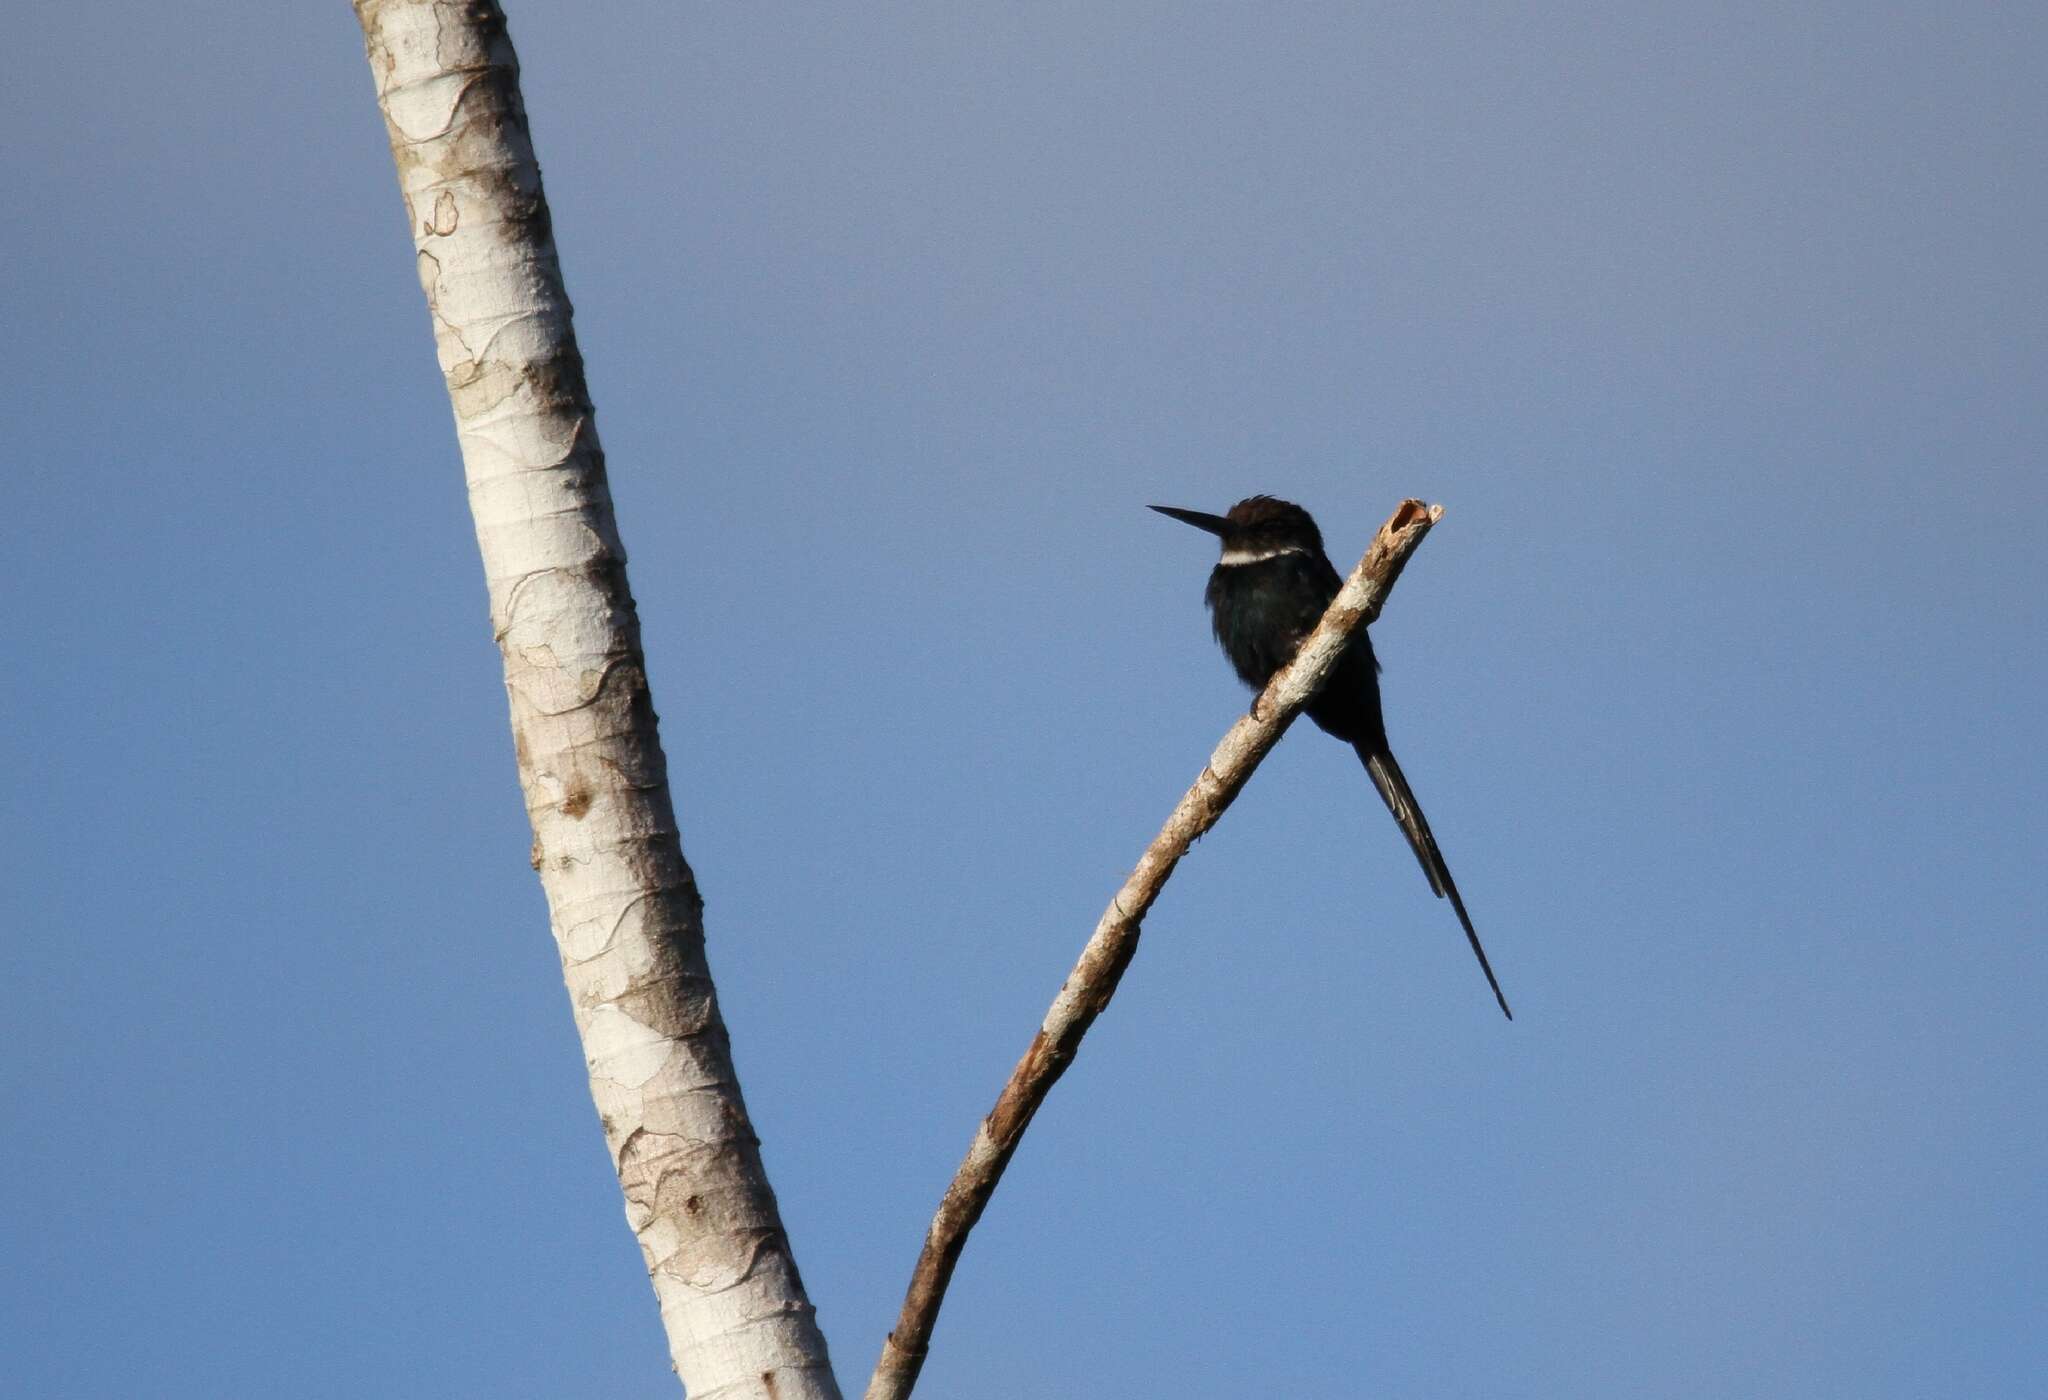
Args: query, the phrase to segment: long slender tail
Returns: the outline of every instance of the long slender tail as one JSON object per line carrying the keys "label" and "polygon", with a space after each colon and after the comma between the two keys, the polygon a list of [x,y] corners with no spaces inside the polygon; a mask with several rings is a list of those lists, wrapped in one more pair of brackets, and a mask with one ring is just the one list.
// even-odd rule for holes
{"label": "long slender tail", "polygon": [[1504,1014],[1512,1021],[1512,1014],[1426,819],[1402,771],[1389,749],[1361,744],[1354,745],[1375,786],[1408,841],[1435,894],[1449,898],[1472,949]]}

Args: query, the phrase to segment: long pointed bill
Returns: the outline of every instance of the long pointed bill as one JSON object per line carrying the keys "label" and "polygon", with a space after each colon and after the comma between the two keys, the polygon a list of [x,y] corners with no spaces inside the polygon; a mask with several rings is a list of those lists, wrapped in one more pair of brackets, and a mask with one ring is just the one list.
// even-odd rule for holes
{"label": "long pointed bill", "polygon": [[1168,506],[1152,505],[1150,509],[1218,536],[1224,535],[1228,526],[1224,518],[1208,513]]}

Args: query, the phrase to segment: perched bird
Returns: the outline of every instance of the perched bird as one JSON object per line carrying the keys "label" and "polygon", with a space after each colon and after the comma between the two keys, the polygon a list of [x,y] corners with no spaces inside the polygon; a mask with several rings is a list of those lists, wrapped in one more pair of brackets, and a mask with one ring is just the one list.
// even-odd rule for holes
{"label": "perched bird", "polygon": [[[1303,507],[1267,496],[1254,496],[1236,503],[1224,517],[1164,505],[1150,508],[1220,537],[1222,554],[1209,579],[1205,595],[1217,639],[1242,682],[1261,692],[1274,674],[1291,660],[1341,587],[1340,577],[1326,555],[1318,527]],[[1306,713],[1326,732],[1352,745],[1414,852],[1436,895],[1449,898],[1504,1015],[1513,1017],[1427,821],[1389,747],[1383,720],[1376,659],[1366,630],[1357,631]]]}

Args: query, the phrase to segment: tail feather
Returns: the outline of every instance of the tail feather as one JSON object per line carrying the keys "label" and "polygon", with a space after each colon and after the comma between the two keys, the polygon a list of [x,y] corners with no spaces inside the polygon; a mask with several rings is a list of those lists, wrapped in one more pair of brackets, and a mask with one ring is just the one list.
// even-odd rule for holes
{"label": "tail feather", "polygon": [[1473,951],[1504,1014],[1512,1021],[1512,1014],[1422,810],[1390,750],[1360,744],[1355,746],[1374,784],[1406,838],[1436,896],[1449,898]]}

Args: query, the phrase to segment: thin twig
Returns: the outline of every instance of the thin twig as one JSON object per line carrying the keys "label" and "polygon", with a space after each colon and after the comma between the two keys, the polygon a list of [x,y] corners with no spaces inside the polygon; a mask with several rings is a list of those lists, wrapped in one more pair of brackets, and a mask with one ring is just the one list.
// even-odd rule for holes
{"label": "thin twig", "polygon": [[978,1221],[1032,1117],[1069,1064],[1089,1026],[1106,1007],[1137,948],[1142,920],[1189,846],[1213,826],[1302,708],[1319,692],[1353,632],[1375,620],[1406,561],[1444,511],[1411,498],[1396,508],[1292,662],[1275,675],[1248,714],[1233,725],[1106,910],[1019,1063],[980,1126],[930,1226],[900,1313],[866,1391],[866,1400],[905,1400],[917,1381],[946,1288],[971,1228]]}

